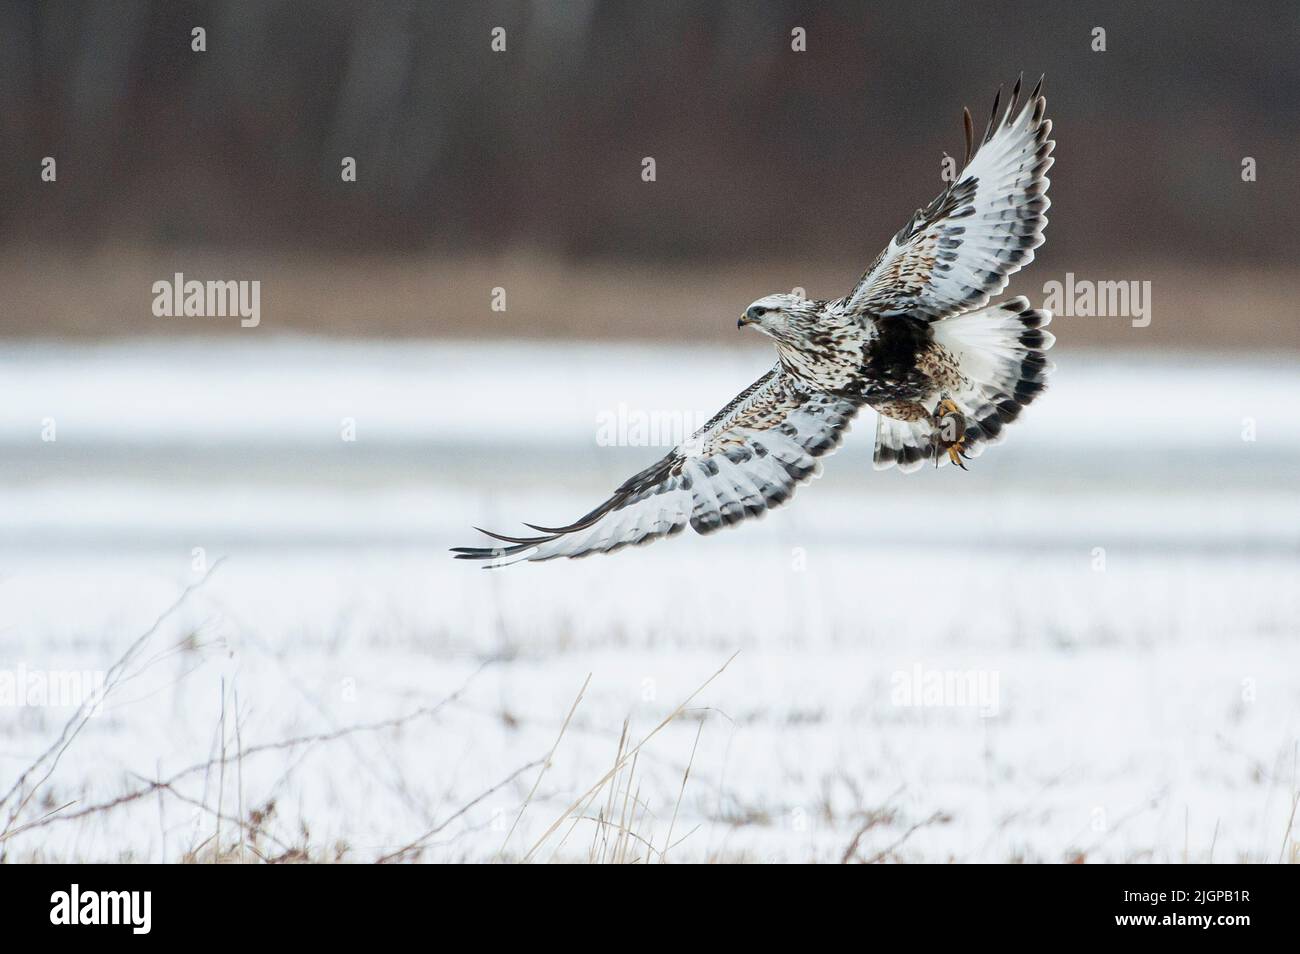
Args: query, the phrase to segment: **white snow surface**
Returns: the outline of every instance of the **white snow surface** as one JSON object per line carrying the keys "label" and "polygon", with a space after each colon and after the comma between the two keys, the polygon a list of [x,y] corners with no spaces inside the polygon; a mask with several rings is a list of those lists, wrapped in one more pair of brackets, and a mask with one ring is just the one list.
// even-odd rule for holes
{"label": "white snow surface", "polygon": [[[663,448],[600,446],[599,416],[618,410],[707,416],[770,365],[767,351],[603,345],[347,342],[244,334],[237,340],[0,345],[0,795],[61,733],[71,707],[4,704],[4,673],[108,670],[192,584],[203,581],[140,645],[97,716],[88,720],[15,820],[0,852],[10,859],[175,861],[198,849],[236,850],[248,812],[275,803],[253,846],[269,857],[303,845],[311,856],[368,862],[418,841],[421,860],[518,860],[612,765],[625,719],[634,744],[738,654],[638,755],[633,792],[642,808],[631,856],[657,861],[672,825],[670,860],[839,861],[860,829],[855,858],[912,861],[1274,861],[1295,852],[1291,815],[1300,721],[1300,379],[1286,357],[1118,357],[1058,350],[1051,388],[966,475],[951,468],[905,476],[871,471],[873,420],[865,414],[820,478],[768,519],[702,539],[692,534],[606,557],[489,571],[449,558],[448,547],[480,542],[473,525],[509,532],[574,519]],[[586,860],[602,826],[586,819],[547,838],[531,859]],[[977,701],[952,690],[905,698],[946,674],[964,674],[991,694]],[[172,789],[79,817],[75,813],[178,775]],[[531,800],[540,766],[510,776],[548,753],[586,679],[591,680]]]}

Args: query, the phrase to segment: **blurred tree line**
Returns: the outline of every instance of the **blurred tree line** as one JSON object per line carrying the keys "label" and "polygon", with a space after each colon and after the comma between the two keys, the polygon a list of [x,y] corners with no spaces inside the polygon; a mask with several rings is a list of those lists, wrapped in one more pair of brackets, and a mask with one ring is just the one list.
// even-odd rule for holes
{"label": "blurred tree line", "polygon": [[[938,187],[942,156],[962,150],[960,107],[968,104],[981,125],[997,85],[1044,72],[1058,146],[1052,188],[1054,253],[1215,256],[1227,261],[1292,263],[1300,242],[1293,219],[1300,194],[1295,155],[1300,126],[1300,4],[1188,2],[1017,4],[999,2],[921,3],[514,0],[498,2],[279,2],[275,0],[7,0],[0,8],[0,244],[55,243],[89,250],[109,243],[384,252],[477,253],[524,247],[576,258],[678,261],[834,251],[865,259]],[[41,159],[56,158],[57,183],[40,182]],[[807,30],[807,52],[790,49],[794,27]],[[357,182],[342,181],[341,161],[356,158]],[[642,181],[642,158],[655,157],[656,182]],[[1258,182],[1242,182],[1241,164],[1256,159]],[[191,49],[196,26],[206,31],[206,51]],[[505,29],[505,51],[491,49],[496,27]],[[1105,52],[1094,49],[1096,27],[1105,29]]]}

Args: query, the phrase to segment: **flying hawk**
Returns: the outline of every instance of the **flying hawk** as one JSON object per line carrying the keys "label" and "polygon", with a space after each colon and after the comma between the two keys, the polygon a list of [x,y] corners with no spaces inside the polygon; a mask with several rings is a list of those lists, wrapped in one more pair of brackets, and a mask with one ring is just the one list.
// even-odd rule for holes
{"label": "flying hawk", "polygon": [[609,499],[566,527],[528,525],[537,535],[518,537],[482,531],[500,543],[491,547],[453,549],[459,559],[489,561],[489,566],[610,552],[678,533],[688,525],[701,535],[761,514],[788,501],[797,486],[820,473],[820,458],[834,451],[863,404],[878,412],[874,461],[876,469],[916,470],[928,461],[957,464],[976,456],[1043,390],[1051,365],[1043,354],[1055,340],[1045,329],[1052,316],[1021,297],[987,306],[1043,244],[1053,146],[1040,81],[1021,107],[1019,79],[1003,109],[999,90],[985,133],[976,147],[970,113],[964,110],[966,149],[963,172],[928,205],[914,214],[846,296],[829,302],[776,293],[753,302],[738,321],[738,327],[753,327],[775,340],[778,362],[679,447],[622,484]]}

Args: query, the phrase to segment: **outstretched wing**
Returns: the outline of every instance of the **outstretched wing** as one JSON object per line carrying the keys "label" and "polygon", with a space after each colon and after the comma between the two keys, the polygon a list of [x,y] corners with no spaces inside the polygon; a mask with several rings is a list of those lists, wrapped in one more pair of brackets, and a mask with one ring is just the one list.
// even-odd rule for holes
{"label": "outstretched wing", "polygon": [[1042,244],[1048,206],[1046,173],[1052,164],[1051,121],[1046,118],[1041,78],[1022,109],[1017,110],[1021,84],[1018,79],[1006,110],[999,115],[1000,89],[983,139],[972,156],[972,129],[969,112],[964,113],[967,144],[965,165],[955,182],[925,208],[917,211],[866,272],[845,301],[846,310],[872,318],[908,315],[928,322],[983,305],[1007,286],[1009,276],[1032,261],[1035,248]]}
{"label": "outstretched wing", "polygon": [[628,480],[608,499],[569,526],[550,528],[526,524],[541,535],[517,538],[481,530],[501,543],[489,548],[454,548],[457,558],[490,561],[489,566],[611,552],[626,546],[643,544],[680,532],[688,525],[701,535],[761,514],[788,501],[797,485],[820,473],[818,458],[836,449],[860,405],[860,400],[809,390],[795,382],[777,366],[740,394],[699,431],[660,460]]}

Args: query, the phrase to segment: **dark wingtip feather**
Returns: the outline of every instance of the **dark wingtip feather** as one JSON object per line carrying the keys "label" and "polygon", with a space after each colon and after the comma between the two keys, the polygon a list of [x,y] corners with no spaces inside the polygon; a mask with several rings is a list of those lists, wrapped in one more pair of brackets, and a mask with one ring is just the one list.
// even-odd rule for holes
{"label": "dark wingtip feather", "polygon": [[989,119],[982,142],[985,143],[989,142],[998,123],[998,112],[1004,87],[1000,86],[995,96]]}
{"label": "dark wingtip feather", "polygon": [[[527,545],[519,545],[519,546],[488,548],[460,547],[451,549],[457,560],[490,561],[499,561],[506,557],[515,556],[534,547]],[[483,569],[492,569],[511,564],[494,562]],[[516,560],[509,563],[519,562]]]}
{"label": "dark wingtip feather", "polygon": [[465,547],[463,548],[456,548],[452,551],[456,554],[455,559],[470,560],[482,560],[495,558],[506,555],[503,550],[497,550],[482,548],[475,548]]}
{"label": "dark wingtip feather", "polygon": [[504,535],[477,527],[474,527],[477,531],[502,542],[519,545],[534,545],[541,542],[546,542],[545,538],[537,537],[529,537],[523,538]]}

